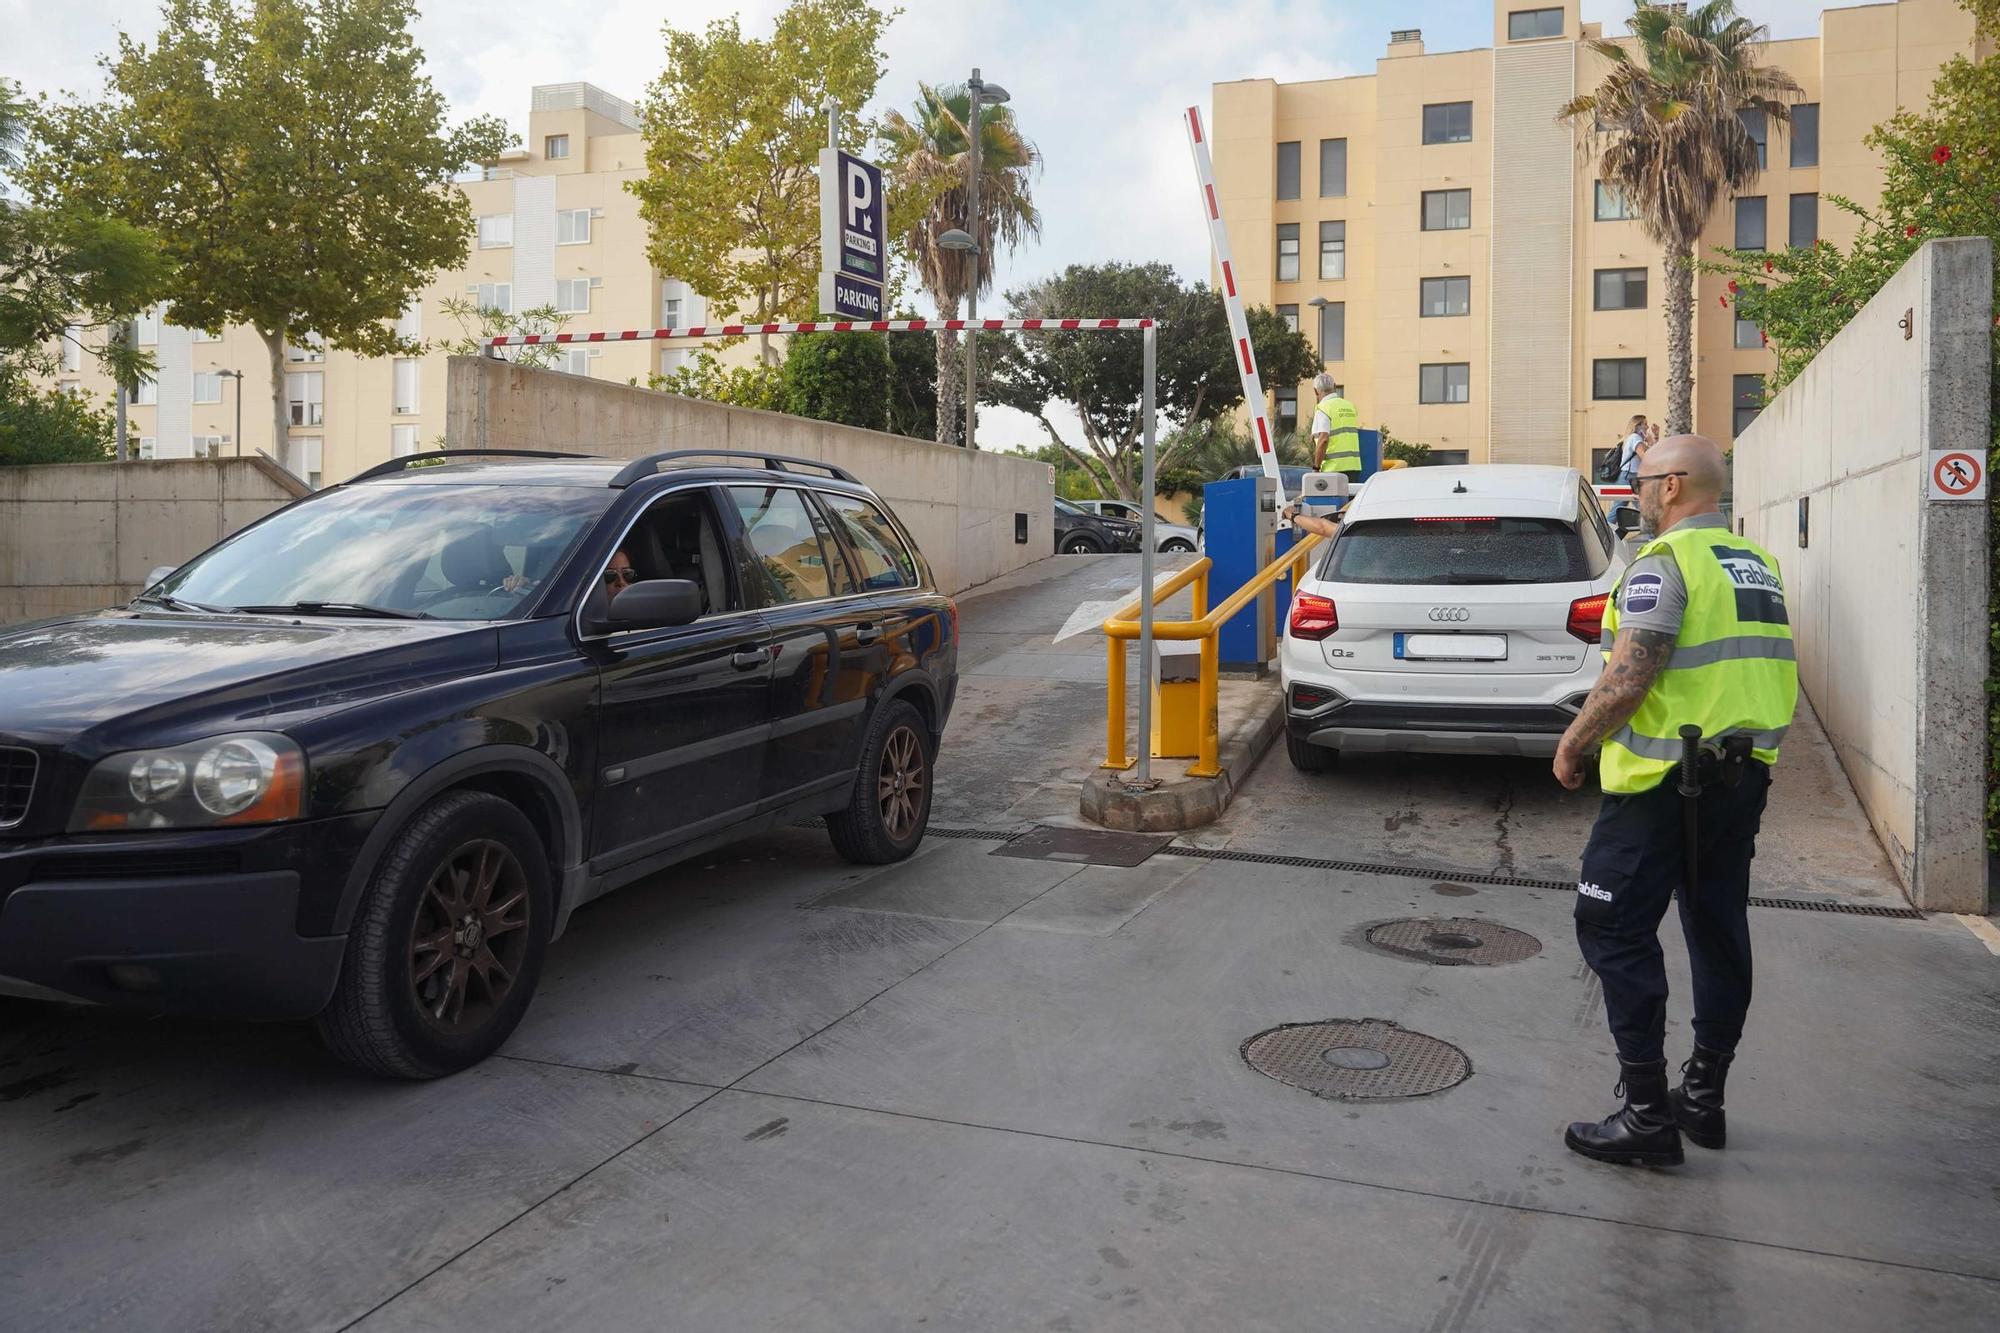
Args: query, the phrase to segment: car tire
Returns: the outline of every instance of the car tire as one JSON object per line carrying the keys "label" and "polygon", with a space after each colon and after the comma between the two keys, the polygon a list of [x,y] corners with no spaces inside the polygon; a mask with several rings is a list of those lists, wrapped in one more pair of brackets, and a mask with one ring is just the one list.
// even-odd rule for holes
{"label": "car tire", "polygon": [[1176,538],[1163,543],[1160,549],[1162,553],[1171,554],[1184,554],[1193,553],[1195,548],[1192,544],[1183,539]]}
{"label": "car tire", "polygon": [[912,855],[921,843],[928,823],[933,791],[933,755],[927,726],[917,709],[904,700],[891,700],[879,710],[863,743],[858,773],[847,808],[826,818],[827,831],[837,853],[851,863],[871,865],[894,863]]}
{"label": "car tire", "polygon": [[1287,754],[1292,766],[1300,772],[1315,773],[1329,770],[1338,762],[1339,750],[1318,745],[1292,734],[1288,730],[1286,737]]}
{"label": "car tire", "polygon": [[459,791],[444,795],[419,811],[389,845],[359,903],[333,999],[315,1021],[323,1041],[338,1059],[376,1074],[412,1080],[435,1079],[475,1065],[500,1046],[517,1026],[533,994],[549,938],[553,904],[547,853],[529,820],[513,805],[490,793]]}
{"label": "car tire", "polygon": [[1103,548],[1094,538],[1079,535],[1065,538],[1059,550],[1060,554],[1082,555],[1102,553]]}

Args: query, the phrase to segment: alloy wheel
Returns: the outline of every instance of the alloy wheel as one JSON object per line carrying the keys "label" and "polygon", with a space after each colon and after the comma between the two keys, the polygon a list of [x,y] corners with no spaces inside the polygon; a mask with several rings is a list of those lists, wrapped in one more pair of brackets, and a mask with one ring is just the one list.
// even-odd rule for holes
{"label": "alloy wheel", "polygon": [[409,953],[411,985],[418,1008],[430,1026],[454,1034],[477,1030],[499,1009],[520,972],[527,951],[530,902],[525,875],[514,853],[497,841],[480,839],[466,843],[441,860],[423,891],[412,925]]}
{"label": "alloy wheel", "polygon": [[915,832],[924,807],[924,799],[928,781],[927,760],[921,740],[910,726],[898,726],[885,740],[878,780],[878,805],[884,830],[894,842],[905,843]]}

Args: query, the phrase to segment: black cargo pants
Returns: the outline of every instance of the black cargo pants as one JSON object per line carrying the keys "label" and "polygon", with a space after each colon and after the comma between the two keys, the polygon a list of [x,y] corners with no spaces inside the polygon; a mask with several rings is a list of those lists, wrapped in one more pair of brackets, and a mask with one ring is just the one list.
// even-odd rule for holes
{"label": "black cargo pants", "polygon": [[[1658,932],[1670,898],[1683,887],[1683,803],[1672,771],[1657,787],[1635,795],[1606,794],[1583,857],[1575,910],[1577,939],[1584,958],[1600,979],[1609,1023],[1621,1058],[1631,1063],[1662,1060],[1668,986]],[[1736,787],[1722,785],[1712,765],[1705,765],[1699,805],[1699,872],[1694,897],[1680,896],[1680,919],[1691,963],[1695,1038],[1703,1047],[1727,1054],[1736,1050],[1751,997],[1752,963],[1747,917],[1749,871],[1770,781],[1769,767],[1750,759]]]}

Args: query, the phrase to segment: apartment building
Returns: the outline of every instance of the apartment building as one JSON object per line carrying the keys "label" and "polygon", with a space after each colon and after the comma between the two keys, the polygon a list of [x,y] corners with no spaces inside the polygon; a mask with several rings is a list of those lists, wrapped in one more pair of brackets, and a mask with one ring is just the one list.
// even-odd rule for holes
{"label": "apartment building", "polygon": [[[138,320],[138,340],[157,360],[157,373],[130,408],[131,432],[143,457],[178,458],[237,452],[235,393],[242,390],[242,452],[264,450],[316,485],[338,481],[381,461],[434,444],[445,434],[445,346],[472,333],[443,311],[453,297],[516,312],[551,305],[565,313],[571,331],[696,323],[706,318],[703,301],[685,282],[651,270],[637,200],[623,186],[644,174],[644,148],[635,107],[591,85],[571,83],[534,87],[525,143],[458,184],[475,215],[476,232],[463,268],[438,274],[399,322],[400,333],[427,346],[424,356],[370,359],[314,342],[288,347],[283,374],[289,410],[289,436],[272,448],[271,358],[253,329],[232,326],[216,337],[171,325],[154,312]],[[644,381],[650,371],[671,369],[690,353],[683,347],[637,341],[566,350],[559,368],[600,378]],[[114,387],[92,360],[69,347],[58,379],[63,386],[111,402]]]}
{"label": "apartment building", "polygon": [[[1444,460],[1590,464],[1593,450],[1612,445],[1633,413],[1664,417],[1667,367],[1661,255],[1556,117],[1559,106],[1600,82],[1609,62],[1580,44],[1601,28],[1580,22],[1577,1],[1495,0],[1493,48],[1430,54],[1419,30],[1395,31],[1373,74],[1293,84],[1258,78],[1213,86],[1212,137],[1218,188],[1245,300],[1275,308],[1304,328],[1368,426],[1385,422],[1397,436],[1430,444]],[[1853,219],[1820,199],[1836,193],[1867,204],[1879,196],[1881,167],[1863,137],[1902,106],[1923,106],[1940,65],[1975,46],[1973,19],[1952,0],[1903,0],[1823,12],[1817,37],[1771,41],[1763,59],[1788,71],[1804,88],[1790,131],[1745,119],[1765,149],[1765,169],[1747,193],[1716,212],[1703,239],[1707,247],[1769,248],[1851,238]],[[1725,279],[1696,277],[1695,428],[1725,444],[1750,423],[1774,360],[1759,332],[1724,307]],[[1309,385],[1274,390],[1273,424],[1286,430],[1312,409]]]}

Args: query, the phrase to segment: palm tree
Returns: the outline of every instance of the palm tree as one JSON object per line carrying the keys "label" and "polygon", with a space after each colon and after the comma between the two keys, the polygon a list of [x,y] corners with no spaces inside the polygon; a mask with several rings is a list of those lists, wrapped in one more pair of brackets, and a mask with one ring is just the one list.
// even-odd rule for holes
{"label": "palm tree", "polygon": [[1668,329],[1668,433],[1692,430],[1693,252],[1715,207],[1753,183],[1760,170],[1758,147],[1738,113],[1755,108],[1776,126],[1790,123],[1786,100],[1801,94],[1800,85],[1783,70],[1756,61],[1769,30],[1737,14],[1731,0],[1713,0],[1693,10],[1641,3],[1628,24],[1644,63],[1617,41],[1594,37],[1584,43],[1612,65],[1594,91],[1574,98],[1559,111],[1557,118],[1583,131],[1578,147],[1586,162],[1594,158],[1599,179],[1623,193],[1647,235],[1665,250],[1666,314]]}
{"label": "palm tree", "polygon": [[[970,97],[963,84],[938,87],[920,83],[918,100],[911,118],[891,109],[881,131],[895,198],[921,210],[908,223],[905,242],[918,278],[935,303],[940,317],[955,318],[974,281],[974,255],[942,248],[937,238],[954,227],[973,235],[978,245],[977,290],[982,296],[992,288],[996,241],[1012,250],[1023,238],[1039,234],[1040,216],[1032,200],[1029,181],[1041,162],[1037,148],[1023,136],[1007,106],[982,107],[980,121],[981,175],[977,225],[967,219]],[[937,363],[937,440],[956,442],[962,424],[962,373],[956,358],[957,335],[940,330]]]}

